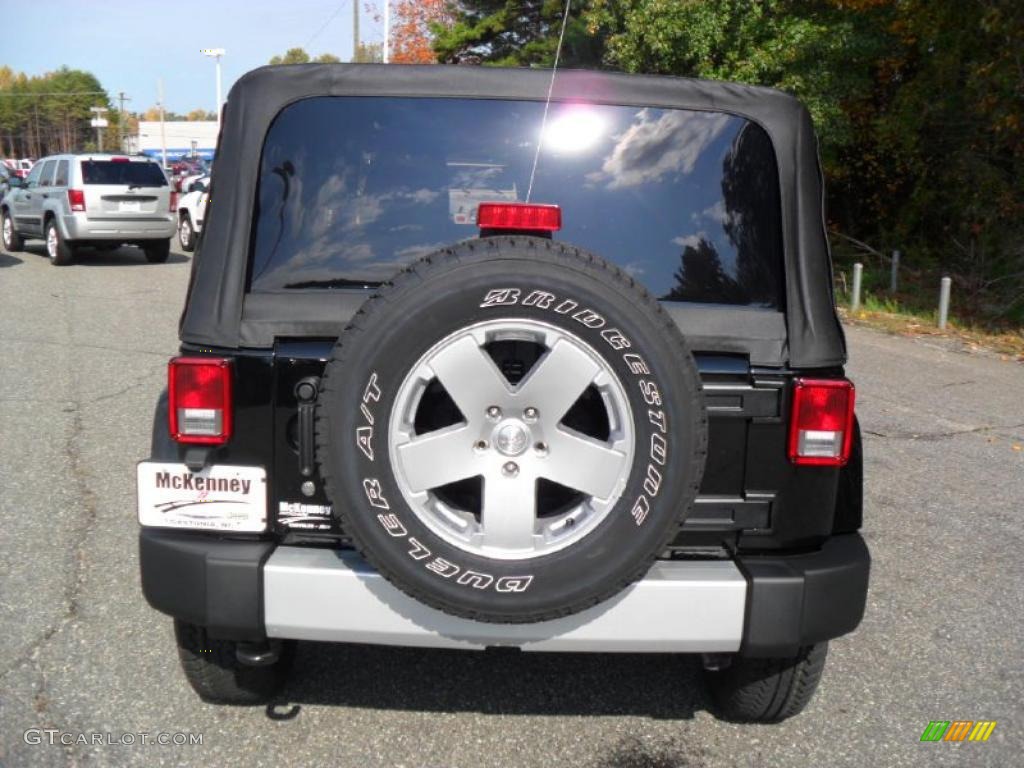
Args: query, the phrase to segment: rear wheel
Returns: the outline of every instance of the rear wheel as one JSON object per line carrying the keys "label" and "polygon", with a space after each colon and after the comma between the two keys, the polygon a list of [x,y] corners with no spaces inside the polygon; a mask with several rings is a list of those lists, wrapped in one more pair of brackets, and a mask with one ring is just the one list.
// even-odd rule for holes
{"label": "rear wheel", "polygon": [[293,657],[295,645],[293,641],[283,641],[278,650],[277,660],[261,666],[244,665],[238,658],[240,642],[211,638],[205,628],[175,619],[175,632],[181,665],[187,679],[200,698],[210,703],[253,705],[265,703],[278,692],[286,681]]}
{"label": "rear wheel", "polygon": [[183,212],[179,218],[178,236],[179,242],[183,251],[188,252],[193,251],[195,244],[195,235],[192,223],[188,212]]}
{"label": "rear wheel", "polygon": [[725,719],[734,721],[771,723],[782,721],[803,711],[813,696],[821,679],[827,655],[828,643],[821,643],[802,648],[795,658],[754,658],[734,657],[730,665],[720,670],[705,672],[705,680],[719,715]]}
{"label": "rear wheel", "polygon": [[4,210],[2,216],[2,237],[4,249],[9,252],[22,251],[24,244],[24,239],[15,231],[13,219],[8,211]]}
{"label": "rear wheel", "polygon": [[45,239],[47,252],[51,264],[57,266],[63,266],[71,264],[74,260],[74,250],[71,244],[63,238],[54,219],[50,219],[47,223],[45,229]]}
{"label": "rear wheel", "polygon": [[148,242],[144,244],[143,248],[147,262],[152,263],[163,263],[168,260],[170,251],[170,239]]}

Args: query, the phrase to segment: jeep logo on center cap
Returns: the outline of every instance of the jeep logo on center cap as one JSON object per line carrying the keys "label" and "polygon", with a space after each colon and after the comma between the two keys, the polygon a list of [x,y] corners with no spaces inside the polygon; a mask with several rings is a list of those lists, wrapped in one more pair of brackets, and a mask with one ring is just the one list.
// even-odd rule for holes
{"label": "jeep logo on center cap", "polygon": [[500,426],[496,432],[494,442],[497,449],[502,455],[512,457],[522,454],[526,449],[529,442],[529,431],[527,427],[518,421],[509,421]]}

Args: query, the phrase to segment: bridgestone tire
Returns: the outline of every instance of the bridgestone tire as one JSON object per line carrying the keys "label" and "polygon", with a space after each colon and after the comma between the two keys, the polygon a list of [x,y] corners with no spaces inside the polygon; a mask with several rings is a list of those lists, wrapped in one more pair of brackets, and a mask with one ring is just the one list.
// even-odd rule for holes
{"label": "bridgestone tire", "polygon": [[266,703],[279,691],[286,681],[294,655],[294,642],[288,640],[283,644],[279,660],[267,666],[247,666],[238,661],[236,653],[238,643],[230,640],[211,638],[203,627],[175,620],[175,632],[181,666],[189,683],[203,701],[218,704],[254,705]]}
{"label": "bridgestone tire", "polygon": [[802,648],[795,658],[750,658],[736,657],[728,667],[718,671],[705,672],[705,680],[719,715],[724,719],[739,722],[773,723],[782,721],[803,711],[813,697],[822,676],[827,655],[828,642]]}
{"label": "bridgestone tire", "polygon": [[[642,577],[679,528],[696,495],[706,457],[706,415],[696,365],[679,330],[655,301],[625,274],[600,258],[570,246],[533,237],[495,237],[468,241],[423,258],[402,271],[364,305],[341,336],[325,369],[316,413],[317,457],[326,490],[341,524],[368,561],[395,586],[417,600],[452,615],[494,623],[537,622],[576,613],[607,599]],[[412,503],[396,469],[392,428],[403,423],[393,409],[414,368],[445,340],[474,329],[504,323],[548,327],[588,348],[603,382],[616,379],[631,416],[633,453],[623,452],[616,475],[618,495],[594,493],[576,511],[600,496],[605,512],[583,520],[575,530],[582,536],[561,548],[515,559],[469,549],[445,536]],[[545,455],[543,443],[533,443],[522,457],[524,482]],[[546,388],[556,401],[568,399],[570,388]],[[575,442],[558,456],[578,462]],[[487,398],[476,388],[464,387],[463,398]],[[537,525],[546,525],[536,491]],[[546,533],[532,533],[533,547],[545,542]],[[565,433],[560,421],[551,432],[559,442]],[[487,450],[508,449],[499,436]],[[481,528],[487,502],[478,511]],[[464,412],[462,427],[473,424]]]}

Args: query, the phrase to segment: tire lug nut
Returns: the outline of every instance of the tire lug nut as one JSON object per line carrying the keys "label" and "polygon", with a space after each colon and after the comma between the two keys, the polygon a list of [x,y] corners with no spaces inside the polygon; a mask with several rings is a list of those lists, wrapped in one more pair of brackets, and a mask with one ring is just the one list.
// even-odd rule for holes
{"label": "tire lug nut", "polygon": [[502,413],[501,409],[497,406],[491,406],[486,409],[486,414],[488,418],[493,420],[497,420],[501,418]]}
{"label": "tire lug nut", "polygon": [[503,474],[507,477],[513,478],[517,476],[519,472],[519,466],[514,462],[509,461],[505,463],[502,468]]}
{"label": "tire lug nut", "polygon": [[487,450],[488,446],[487,441],[483,440],[478,440],[474,445],[474,449],[479,452]]}
{"label": "tire lug nut", "polygon": [[527,407],[523,413],[524,419],[531,422],[536,420],[538,416],[538,410],[533,407]]}
{"label": "tire lug nut", "polygon": [[538,442],[534,445],[534,449],[537,454],[542,457],[548,455],[548,446],[543,442]]}

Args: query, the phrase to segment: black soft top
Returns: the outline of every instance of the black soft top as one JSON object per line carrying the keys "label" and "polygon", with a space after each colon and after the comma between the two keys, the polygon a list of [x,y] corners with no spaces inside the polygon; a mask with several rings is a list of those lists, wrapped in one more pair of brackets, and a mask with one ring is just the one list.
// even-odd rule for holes
{"label": "black soft top", "polygon": [[[293,290],[289,296],[268,297],[244,293],[262,147],[271,123],[283,108],[304,98],[329,96],[453,97],[544,101],[551,81],[551,70],[432,65],[312,64],[262,67],[241,77],[229,92],[216,157],[212,191],[200,250],[193,263],[189,295],[179,330],[183,343],[228,348],[266,345],[276,336],[294,335],[295,321],[288,312],[308,312],[310,307],[334,307],[349,316],[364,296],[317,296],[304,308]],[[551,98],[605,104],[724,112],[751,120],[766,130],[774,145],[780,177],[783,242],[786,268],[785,333],[774,354],[752,355],[752,362],[785,364],[795,367],[830,367],[845,363],[844,337],[834,309],[831,266],[823,219],[823,188],[816,141],[808,111],[794,98],[773,89],[692,79],[560,69],[555,79]],[[720,325],[709,335],[722,339],[721,351],[731,351],[729,328]],[[737,322],[734,335],[744,335],[750,323]],[[699,324],[698,313],[685,313]]]}

